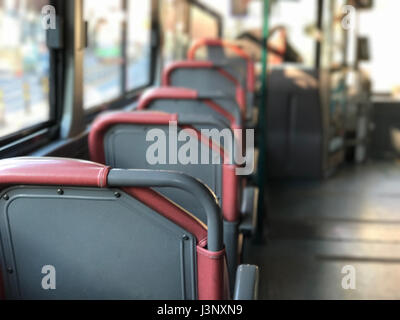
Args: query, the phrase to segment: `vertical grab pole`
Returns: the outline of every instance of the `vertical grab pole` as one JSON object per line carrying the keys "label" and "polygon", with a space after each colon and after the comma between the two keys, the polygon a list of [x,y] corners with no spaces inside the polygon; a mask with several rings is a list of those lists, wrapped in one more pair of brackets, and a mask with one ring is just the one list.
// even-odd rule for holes
{"label": "vertical grab pole", "polygon": [[266,142],[267,144],[265,125],[266,127],[267,88],[267,78],[268,56],[267,41],[269,33],[269,0],[264,0],[263,11],[263,38],[262,61],[262,68],[261,79],[262,83],[261,90],[261,101],[260,105],[258,126],[260,146],[259,164],[258,173],[259,198],[258,209],[258,219],[257,231],[255,241],[261,243],[263,240],[263,231],[266,207],[265,206],[264,199],[266,188],[265,189],[266,171]]}

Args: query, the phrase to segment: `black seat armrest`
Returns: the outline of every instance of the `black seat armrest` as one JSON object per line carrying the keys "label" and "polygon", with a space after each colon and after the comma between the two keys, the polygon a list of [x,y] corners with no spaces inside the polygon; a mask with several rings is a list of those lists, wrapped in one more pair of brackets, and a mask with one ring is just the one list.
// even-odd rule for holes
{"label": "black seat armrest", "polygon": [[258,206],[259,188],[252,186],[248,186],[243,189],[242,198],[241,212],[242,218],[239,227],[239,231],[246,235],[253,235],[257,227],[257,223],[258,217],[257,218],[258,210]]}
{"label": "black seat armrest", "polygon": [[254,265],[240,265],[237,270],[236,275],[236,279],[234,293],[234,300],[257,300],[258,298],[259,271],[258,267]]}

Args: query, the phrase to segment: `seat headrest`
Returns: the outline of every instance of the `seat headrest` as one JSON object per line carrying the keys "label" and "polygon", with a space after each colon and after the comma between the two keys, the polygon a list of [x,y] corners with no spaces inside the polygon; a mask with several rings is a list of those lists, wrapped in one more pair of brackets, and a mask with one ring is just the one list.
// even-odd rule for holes
{"label": "seat headrest", "polygon": [[88,161],[74,159],[45,157],[21,157],[19,158],[12,158],[0,160],[0,187],[5,187],[18,184],[37,185],[66,185],[100,187],[106,187],[107,183],[107,178],[110,168],[104,165]]}
{"label": "seat headrest", "polygon": [[140,99],[138,105],[137,110],[145,110],[152,101],[159,99],[198,99],[198,92],[195,90],[185,88],[173,87],[161,87],[159,88],[154,88],[146,90]]}

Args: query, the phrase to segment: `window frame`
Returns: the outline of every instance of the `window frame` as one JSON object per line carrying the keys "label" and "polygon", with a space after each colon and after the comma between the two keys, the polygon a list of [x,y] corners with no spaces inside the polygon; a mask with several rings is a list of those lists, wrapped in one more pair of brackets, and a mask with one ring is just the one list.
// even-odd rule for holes
{"label": "window frame", "polygon": [[[0,159],[24,155],[31,153],[59,139],[63,139],[68,137],[61,137],[61,128],[65,114],[65,103],[64,99],[65,92],[67,60],[71,54],[68,41],[67,29],[71,29],[72,23],[76,29],[76,17],[70,21],[71,18],[68,13],[70,4],[62,0],[50,0],[48,3],[56,8],[57,16],[60,20],[62,26],[61,31],[62,32],[63,44],[60,49],[49,48],[49,57],[50,61],[49,76],[49,92],[50,120],[31,126],[25,128],[6,136],[0,138]],[[158,52],[160,45],[160,33],[158,17],[158,0],[151,0],[151,10],[150,59],[149,81],[146,85],[130,90],[125,89],[123,95],[113,100],[86,110],[84,110],[83,105],[74,105],[73,113],[82,114],[83,118],[82,121],[87,125],[101,112],[107,110],[120,109],[134,104],[140,95],[147,88],[155,83],[156,78]],[[74,121],[73,128],[80,125]],[[82,113],[77,111],[82,108]]]}
{"label": "window frame", "polygon": [[[217,24],[218,33],[217,37],[222,39],[223,35],[223,20],[222,15],[197,0],[188,0],[188,4],[191,6],[193,5],[216,20]],[[191,41],[192,39],[193,41],[192,36],[191,23],[189,22],[189,26],[188,33]],[[190,15],[190,11],[189,9],[189,14],[188,21],[190,21],[192,17]]]}
{"label": "window frame", "polygon": [[[39,147],[43,146],[56,138],[59,131],[62,112],[63,86],[63,74],[64,70],[63,65],[64,51],[48,47],[49,53],[49,120],[30,126],[4,136],[0,137],[0,159],[28,153]],[[60,16],[58,12],[65,12],[64,4],[62,0],[50,0],[48,3],[56,8],[57,16],[63,21],[64,17]]]}
{"label": "window frame", "polygon": [[[133,103],[142,94],[144,90],[154,85],[156,78],[157,53],[160,46],[158,20],[157,13],[158,15],[158,9],[157,0],[151,0],[150,9],[151,20],[150,37],[150,55],[149,78],[147,83],[139,87],[128,90],[127,87],[127,62],[126,58],[127,26],[128,20],[123,25],[122,35],[123,39],[123,55],[124,61],[121,66],[122,70],[122,80],[120,84],[122,93],[117,97],[100,104],[86,109],[82,106],[86,123],[90,122],[100,113],[107,110],[111,110],[120,109]],[[122,8],[126,13],[128,9],[128,0],[122,0]]]}

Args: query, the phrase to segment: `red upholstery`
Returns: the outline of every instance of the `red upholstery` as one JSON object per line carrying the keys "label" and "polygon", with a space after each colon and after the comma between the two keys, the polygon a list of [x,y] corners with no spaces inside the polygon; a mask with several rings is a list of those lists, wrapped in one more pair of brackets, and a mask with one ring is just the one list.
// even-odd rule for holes
{"label": "red upholstery", "polygon": [[238,200],[239,202],[238,191],[239,184],[238,177],[236,174],[236,166],[234,165],[224,164],[223,173],[223,191],[222,189],[223,208],[224,216],[226,220],[231,222],[238,221],[239,217]]}
{"label": "red upholstery", "polygon": [[211,62],[207,61],[199,61],[189,60],[187,61],[182,61],[174,62],[168,65],[164,71],[162,79],[162,86],[171,86],[170,78],[171,80],[171,75],[175,70],[188,68],[187,69],[193,68],[196,69],[206,68],[211,69],[215,69],[225,77],[235,84],[236,90],[235,97],[240,108],[244,118],[246,114],[246,92],[237,79],[222,68],[215,65]]}
{"label": "red upholstery", "polygon": [[[161,99],[181,100],[195,100],[199,99],[197,91],[191,89],[171,87],[161,87],[147,90],[141,97],[138,104],[137,110],[146,110],[150,105],[153,101]],[[230,123],[232,129],[239,128],[236,124],[234,116],[212,100],[206,99],[202,101],[207,105],[207,106],[220,114],[227,119]]]}
{"label": "red upholstery", "polygon": [[194,60],[196,55],[197,50],[204,46],[219,46],[224,47],[230,50],[239,56],[247,60],[247,89],[251,92],[255,92],[255,74],[254,63],[250,56],[241,48],[235,44],[221,39],[216,39],[207,38],[203,39],[200,39],[194,42],[190,48],[188,52],[188,60]]}
{"label": "red upholstery", "polygon": [[5,187],[11,185],[21,184],[54,185],[73,185],[99,187],[105,187],[107,183],[107,176],[110,168],[104,165],[87,161],[61,158],[12,158],[8,159],[0,160],[0,186]]}
{"label": "red upholstery", "polygon": [[230,297],[228,272],[227,267],[225,249],[218,252],[211,252],[197,245],[197,247],[198,282],[198,296],[200,300],[226,300]]}
{"label": "red upholstery", "polygon": [[146,90],[144,94],[140,98],[137,110],[145,110],[152,101],[159,99],[197,99],[198,95],[197,91],[190,89],[185,88],[167,87],[160,87],[158,88],[154,88]]}

